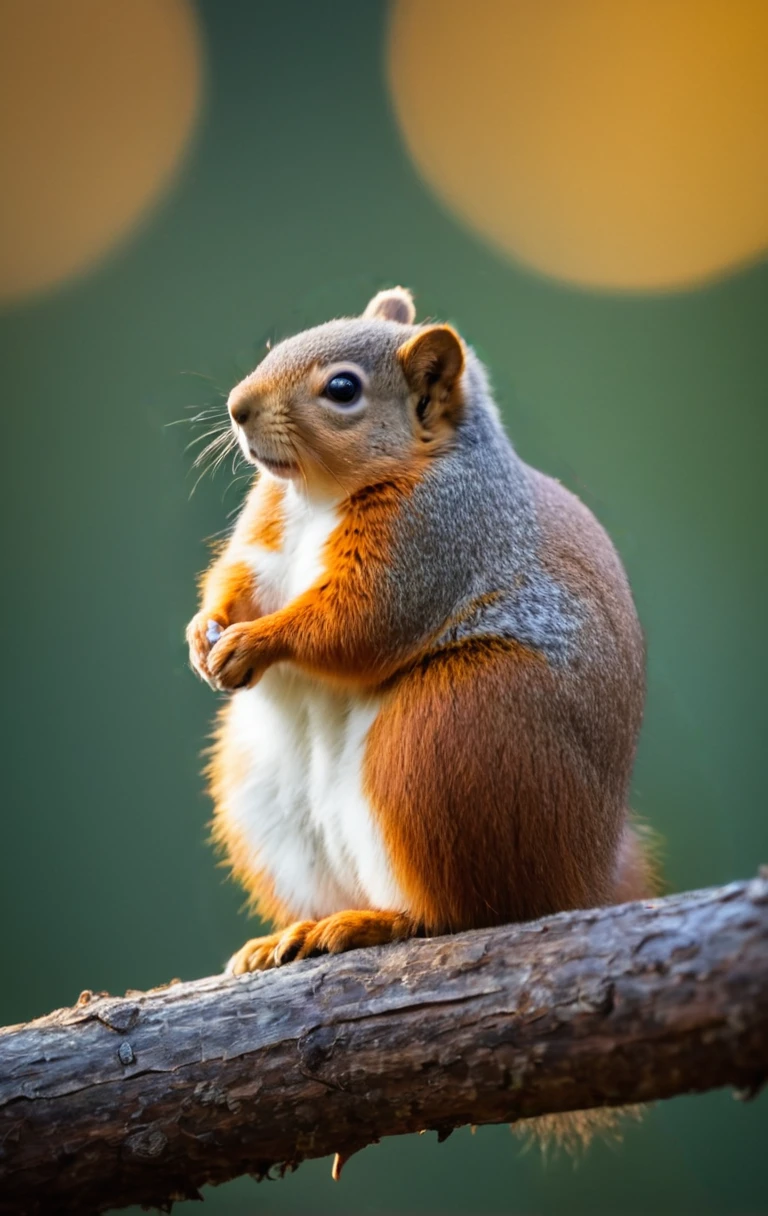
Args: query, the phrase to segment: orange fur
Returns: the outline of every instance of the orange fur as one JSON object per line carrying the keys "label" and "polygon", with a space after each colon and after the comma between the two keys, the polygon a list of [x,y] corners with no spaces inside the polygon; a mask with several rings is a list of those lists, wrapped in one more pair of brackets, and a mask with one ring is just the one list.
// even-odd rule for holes
{"label": "orange fur", "polygon": [[326,545],[324,576],[312,588],[278,611],[228,630],[211,657],[211,673],[223,688],[236,688],[256,681],[269,665],[289,659],[306,670],[322,673],[323,677],[359,686],[378,683],[394,672],[408,656],[408,646],[381,647],[380,635],[371,630],[371,623],[379,624],[373,611],[377,597],[375,568],[385,566],[391,543],[391,530],[401,496],[410,492],[415,480],[413,475],[362,490],[348,500],[343,518]]}
{"label": "orange fur", "polygon": [[202,581],[202,612],[214,617],[221,616],[228,623],[238,620],[251,619],[254,610],[255,594],[254,576],[251,567],[242,561],[217,560],[206,573]]}
{"label": "orange fur", "polygon": [[271,551],[278,551],[282,546],[284,538],[284,517],[283,508],[286,486],[272,479],[261,479],[264,483],[261,493],[251,509],[246,513],[247,538],[249,543],[259,545]]}
{"label": "orange fur", "polygon": [[355,949],[387,944],[414,936],[418,930],[416,923],[407,914],[373,911],[357,911],[351,910],[334,914],[319,921],[297,921],[282,931],[248,941],[234,957],[230,965],[231,973],[238,974],[267,969],[322,953],[340,953]]}
{"label": "orange fur", "polygon": [[212,644],[208,637],[208,624],[214,620],[223,631],[236,624],[250,621],[259,615],[258,589],[252,567],[242,556],[244,546],[256,544],[271,550],[279,549],[283,541],[284,522],[283,511],[284,487],[269,478],[259,477],[252,488],[232,536],[220,549],[214,562],[200,578],[201,607],[188,626],[186,633],[192,665],[203,678],[210,679],[209,658]]}
{"label": "orange fur", "polygon": [[[569,748],[568,705],[563,703],[560,725],[551,709],[558,692],[544,660],[512,642],[474,640],[426,657],[396,680],[369,734],[365,766],[366,792],[378,817],[390,860],[412,915],[431,931],[447,931],[537,917],[552,912],[607,902],[611,896],[615,836],[598,772],[564,766],[561,754]],[[595,820],[605,819],[605,831],[594,833]],[[472,739],[483,739],[482,748],[466,744]]]}
{"label": "orange fur", "polygon": [[263,366],[258,367],[231,390],[227,404],[231,414],[241,405],[262,408],[279,403],[302,388],[308,372],[312,366],[311,362],[300,366],[282,368],[279,374],[267,372]]}
{"label": "orange fur", "polygon": [[251,620],[258,614],[256,581],[252,569],[242,556],[244,546],[256,544],[271,550],[279,550],[283,539],[284,524],[283,507],[285,487],[271,478],[259,476],[253,485],[231,537],[220,549],[215,560],[200,579],[201,611],[227,625],[238,621]]}

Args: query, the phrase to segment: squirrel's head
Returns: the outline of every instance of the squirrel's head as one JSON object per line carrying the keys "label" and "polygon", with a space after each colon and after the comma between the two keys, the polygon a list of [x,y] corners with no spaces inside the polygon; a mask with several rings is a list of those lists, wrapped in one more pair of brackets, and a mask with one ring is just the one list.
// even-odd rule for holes
{"label": "squirrel's head", "polygon": [[410,293],[401,287],[377,293],[361,317],[336,320],[301,333],[274,346],[257,368],[230,392],[228,406],[232,424],[246,459],[279,477],[294,479],[308,489],[348,494],[378,480],[405,473],[446,449],[462,416],[464,405],[462,377],[465,364],[464,344],[453,329],[445,325],[414,326],[415,309]]}

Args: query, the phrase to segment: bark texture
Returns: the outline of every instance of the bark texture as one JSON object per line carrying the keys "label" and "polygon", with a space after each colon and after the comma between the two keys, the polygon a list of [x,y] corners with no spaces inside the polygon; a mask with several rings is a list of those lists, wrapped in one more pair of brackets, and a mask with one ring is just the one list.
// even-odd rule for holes
{"label": "bark texture", "polygon": [[755,1093],[768,1075],[768,882],[764,876],[753,881],[644,903],[564,914],[539,921],[321,958],[238,979],[218,977],[119,998],[94,996],[34,1022],[0,1031],[0,1213],[99,1212],[137,1202],[162,1206],[245,1172],[257,1175],[336,1151],[346,1156],[383,1136],[432,1128],[443,1134],[459,1124],[507,1122],[548,1113],[653,1100],[728,1084]]}

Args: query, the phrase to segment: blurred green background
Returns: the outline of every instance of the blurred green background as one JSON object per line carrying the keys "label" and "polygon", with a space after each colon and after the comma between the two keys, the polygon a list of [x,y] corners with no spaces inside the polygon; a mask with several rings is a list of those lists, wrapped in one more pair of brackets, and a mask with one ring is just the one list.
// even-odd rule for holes
{"label": "blurred green background", "polygon": [[[449,214],[420,178],[404,147],[388,95],[384,62],[388,8],[378,0],[206,3],[197,9],[201,72],[196,117],[177,178],[120,244],[83,275],[8,302],[0,317],[3,378],[4,724],[0,1022],[18,1022],[74,1000],[83,987],[116,991],[213,973],[254,928],[208,847],[199,758],[216,700],[188,671],[182,631],[195,606],[194,576],[207,562],[206,538],[224,528],[242,490],[225,470],[191,490],[190,427],[167,425],[214,402],[261,357],[265,341],[337,315],[357,312],[382,285],[403,281],[414,289],[420,314],[452,320],[489,365],[509,430],[523,458],[561,479],[583,497],[609,529],[626,563],[649,642],[649,694],[632,803],[666,839],[666,879],[675,890],[749,877],[768,856],[764,789],[766,646],[768,266],[763,262],[691,291],[625,294],[561,285],[506,260]],[[660,1104],[618,1149],[595,1146],[578,1166],[522,1154],[507,1128],[464,1129],[438,1148],[433,1136],[388,1141],[352,1160],[340,1184],[331,1183],[329,1162],[309,1163],[280,1183],[237,1182],[206,1193],[206,1212],[763,1213],[768,1098],[744,1105],[720,1093]]]}

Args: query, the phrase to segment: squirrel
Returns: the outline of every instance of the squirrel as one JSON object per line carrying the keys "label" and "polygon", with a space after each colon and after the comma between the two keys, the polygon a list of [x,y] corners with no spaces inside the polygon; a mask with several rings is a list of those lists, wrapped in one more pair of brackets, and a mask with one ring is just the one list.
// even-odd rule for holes
{"label": "squirrel", "polygon": [[522,462],[504,431],[483,365],[449,324],[416,324],[413,298],[405,288],[378,292],[360,317],[334,320],[281,341],[229,395],[228,410],[237,443],[258,472],[230,537],[201,581],[200,609],[187,628],[191,665],[214,689],[231,693],[220,714],[209,767],[214,839],[261,917],[274,923],[275,932],[247,941],[227,965],[232,975],[275,967],[308,956],[534,918],[557,912],[646,897],[654,889],[653,866],[626,803],[643,706],[645,645],[625,572],[608,535],[583,503],[561,484]]}

